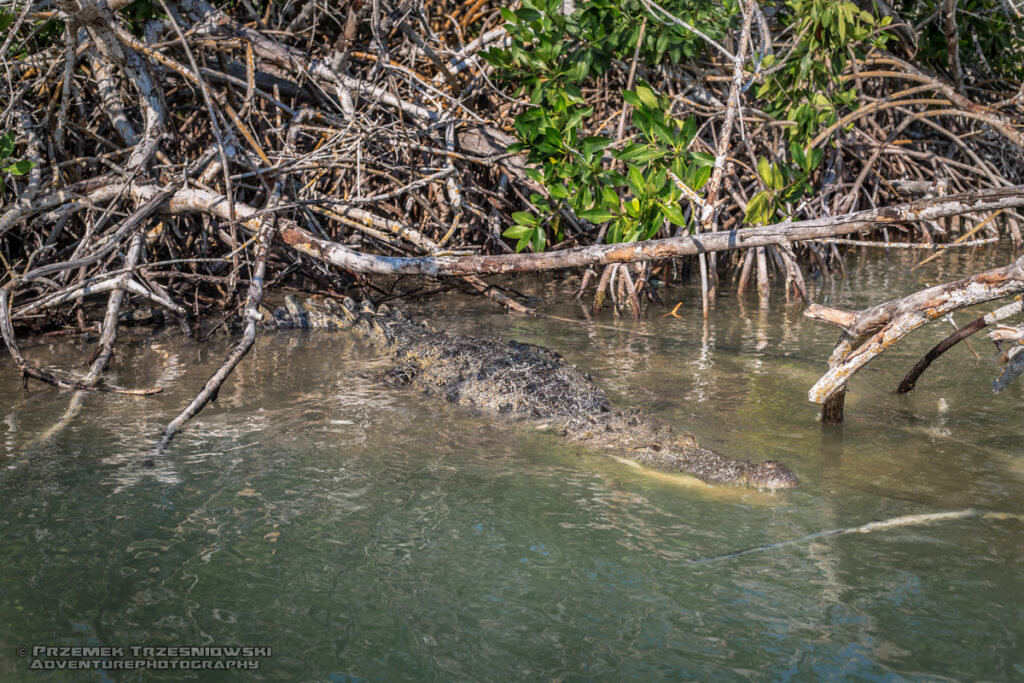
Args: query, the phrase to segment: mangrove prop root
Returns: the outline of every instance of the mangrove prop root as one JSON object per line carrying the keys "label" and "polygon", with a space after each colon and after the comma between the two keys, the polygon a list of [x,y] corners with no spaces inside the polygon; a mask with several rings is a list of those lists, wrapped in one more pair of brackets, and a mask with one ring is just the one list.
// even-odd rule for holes
{"label": "mangrove prop root", "polygon": [[245,328],[241,339],[237,345],[228,355],[220,367],[206,383],[202,389],[187,407],[165,428],[154,454],[158,455],[164,452],[177,431],[216,397],[222,384],[255,343],[257,325],[262,316],[258,308],[262,299],[267,259],[276,227],[276,221],[272,218],[263,218],[257,237],[256,263],[244,309]]}

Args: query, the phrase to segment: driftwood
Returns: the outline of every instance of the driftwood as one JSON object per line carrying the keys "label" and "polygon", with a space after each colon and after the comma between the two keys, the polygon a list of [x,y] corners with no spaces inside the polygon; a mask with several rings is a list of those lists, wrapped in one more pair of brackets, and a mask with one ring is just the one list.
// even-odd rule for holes
{"label": "driftwood", "polygon": [[[1006,344],[1007,348],[1003,355],[1006,366],[997,378],[992,381],[993,391],[999,392],[1020,375],[1024,372],[1024,324],[1016,325],[999,325],[989,333],[989,337],[1001,351]],[[1020,299],[984,317],[986,322],[990,325],[997,321],[1021,312],[1024,307],[1024,300]]]}

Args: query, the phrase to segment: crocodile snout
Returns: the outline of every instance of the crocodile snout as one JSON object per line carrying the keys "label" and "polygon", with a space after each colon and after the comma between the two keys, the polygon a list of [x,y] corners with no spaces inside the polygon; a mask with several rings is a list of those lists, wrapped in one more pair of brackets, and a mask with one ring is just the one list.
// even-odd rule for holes
{"label": "crocodile snout", "polygon": [[747,473],[747,483],[754,487],[771,490],[793,488],[798,485],[799,480],[793,472],[777,460],[769,460],[751,468]]}

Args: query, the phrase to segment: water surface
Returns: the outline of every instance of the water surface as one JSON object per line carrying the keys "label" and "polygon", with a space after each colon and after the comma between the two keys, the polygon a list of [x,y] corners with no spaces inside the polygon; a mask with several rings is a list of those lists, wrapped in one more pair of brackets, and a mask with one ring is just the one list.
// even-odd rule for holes
{"label": "water surface", "polygon": [[[838,333],[778,301],[767,314],[724,294],[705,329],[694,288],[660,290],[670,305],[683,300],[681,320],[653,313],[640,322],[587,318],[565,301],[567,285],[557,280],[533,283],[541,309],[573,322],[504,315],[488,302],[448,296],[414,306],[438,327],[547,345],[591,372],[620,406],[640,406],[695,434],[703,445],[739,457],[782,460],[802,477],[799,490],[772,495],[737,489],[709,489],[632,468],[528,426],[484,420],[374,380],[387,362],[365,344],[324,333],[266,332],[208,409],[188,426],[153,468],[142,465],[161,430],[222,361],[228,342],[194,344],[167,330],[120,343],[110,381],[130,386],[162,385],[165,393],[145,399],[96,394],[63,429],[53,430],[71,396],[35,383],[25,392],[8,357],[0,361],[0,677],[4,680],[179,680],[181,671],[33,673],[17,646],[248,645],[273,648],[254,673],[191,673],[195,679],[324,680],[1014,680],[1024,679],[1024,629],[1019,600],[1024,584],[1021,520],[975,517],[815,539],[706,563],[731,552],[896,516],[962,510],[1024,514],[1024,441],[1019,424],[1022,384],[994,397],[987,382],[999,371],[990,343],[974,339],[981,361],[959,346],[932,368],[909,397],[889,393],[922,353],[953,329],[944,323],[930,326],[868,367],[853,380],[842,427],[822,427],[805,393],[821,373]],[[835,286],[811,282],[816,301],[854,309],[962,274],[979,264],[945,258],[927,270],[908,274],[909,261],[868,259]],[[32,362],[79,373],[92,345],[63,339],[25,343]]]}

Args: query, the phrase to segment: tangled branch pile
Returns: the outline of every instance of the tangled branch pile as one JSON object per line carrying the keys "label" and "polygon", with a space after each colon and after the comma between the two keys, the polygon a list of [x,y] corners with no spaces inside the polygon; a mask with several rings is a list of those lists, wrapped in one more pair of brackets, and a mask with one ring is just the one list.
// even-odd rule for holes
{"label": "tangled branch pile", "polygon": [[[787,282],[786,293],[804,293],[802,263],[824,277],[841,264],[841,235],[898,226],[910,242],[977,244],[997,239],[1000,225],[1018,246],[1024,199],[1024,98],[1021,17],[1009,2],[982,3],[987,11],[964,16],[940,3],[878,4],[878,15],[849,2],[790,0],[786,9],[730,0],[717,7],[695,2],[526,0],[513,12],[487,0],[353,0],[347,3],[174,0],[30,0],[0,3],[4,79],[0,113],[0,260],[0,330],[22,373],[68,388],[99,388],[126,300],[166,309],[189,331],[210,329],[239,314],[251,329],[265,288],[340,296],[355,287],[375,299],[389,299],[405,274],[486,294],[506,306],[529,310],[482,275],[588,266],[580,292],[596,281],[595,304],[609,298],[638,314],[654,271],[699,273],[707,312],[720,278],[735,274],[741,292],[755,279],[765,303],[773,276]],[[102,340],[89,373],[80,380],[58,378],[28,364],[15,344],[17,330],[99,331]],[[956,19],[989,22],[987,32],[959,27]],[[101,320],[91,306],[98,293],[107,295]],[[928,195],[916,203],[892,208],[914,192]]]}

